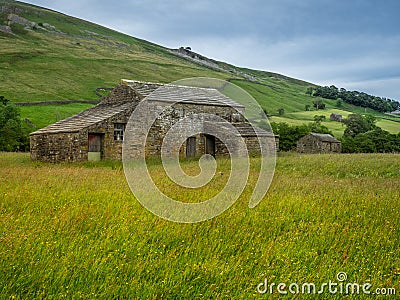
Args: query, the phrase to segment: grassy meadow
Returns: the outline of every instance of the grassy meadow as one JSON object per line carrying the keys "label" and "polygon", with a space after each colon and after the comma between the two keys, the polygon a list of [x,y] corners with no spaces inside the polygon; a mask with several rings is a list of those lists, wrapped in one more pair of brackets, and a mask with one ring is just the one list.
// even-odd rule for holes
{"label": "grassy meadow", "polygon": [[[257,285],[265,280],[277,283],[314,283],[319,285],[330,280],[335,282],[337,272],[347,272],[347,282],[370,283],[372,292],[377,288],[396,288],[398,296],[400,289],[400,222],[399,218],[400,192],[400,154],[316,155],[279,154],[275,175],[268,194],[256,208],[250,209],[246,206],[257,175],[258,158],[253,158],[249,183],[241,197],[229,210],[214,219],[196,224],[181,224],[169,222],[152,215],[135,200],[125,180],[121,163],[110,161],[95,163],[53,164],[31,162],[28,154],[0,153],[0,254],[0,294],[2,299],[63,298],[97,298],[166,299],[236,299],[281,298],[277,292],[272,295],[259,295]],[[161,165],[153,162],[149,167],[156,181],[164,176]],[[221,169],[224,175],[216,179],[213,188],[223,188],[227,163],[221,160]],[[196,161],[182,161],[184,169],[195,173],[198,167]],[[341,299],[344,295],[324,293],[322,299]],[[316,295],[289,295],[288,298],[315,299]],[[168,189],[171,196],[182,194],[179,188],[172,186]],[[199,198],[208,193],[206,189],[199,192]],[[353,298],[369,299],[366,295]]]}

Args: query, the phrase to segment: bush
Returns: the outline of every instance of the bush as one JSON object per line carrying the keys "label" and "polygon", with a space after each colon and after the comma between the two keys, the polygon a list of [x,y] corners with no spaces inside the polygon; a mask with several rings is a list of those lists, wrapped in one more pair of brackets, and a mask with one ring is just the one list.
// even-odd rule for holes
{"label": "bush", "polygon": [[22,127],[20,118],[20,114],[18,108],[13,104],[9,103],[9,100],[0,95],[0,151],[27,151],[29,148],[29,139],[27,134]]}
{"label": "bush", "polygon": [[400,134],[395,135],[383,130],[375,125],[376,119],[372,116],[362,116],[358,114],[353,114],[343,121],[347,127],[345,130],[342,140],[342,151],[349,153],[372,153],[379,152],[377,153],[400,152]]}
{"label": "bush", "polygon": [[363,116],[359,114],[352,114],[342,121],[347,126],[344,132],[344,137],[350,137],[348,136],[354,137],[361,133],[364,133],[374,129],[377,128],[375,124],[376,120],[373,116],[367,115],[369,116]]}
{"label": "bush", "polygon": [[322,100],[315,100],[314,102],[313,100],[313,105],[316,110],[323,109],[325,109],[325,105]]}
{"label": "bush", "polygon": [[308,126],[310,130],[310,132],[325,134],[329,134],[333,135],[331,131],[326,126],[322,125],[321,124],[317,122],[313,122],[313,123],[308,124]]}
{"label": "bush", "polygon": [[319,124],[325,120],[326,120],[326,116],[322,115],[314,115],[314,119],[315,123]]}
{"label": "bush", "polygon": [[291,126],[286,123],[278,123],[272,122],[271,124],[274,134],[279,135],[279,149],[283,151],[287,151],[294,150],[297,145],[297,141],[303,136],[310,132],[310,128],[306,124],[298,126]]}

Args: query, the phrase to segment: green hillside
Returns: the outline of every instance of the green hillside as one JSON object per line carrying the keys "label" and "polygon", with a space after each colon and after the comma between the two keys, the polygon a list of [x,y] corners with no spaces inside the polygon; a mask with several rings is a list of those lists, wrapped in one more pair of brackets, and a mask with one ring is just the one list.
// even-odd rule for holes
{"label": "green hillside", "polygon": [[[179,79],[191,77],[211,77],[227,79],[243,88],[253,96],[269,114],[275,115],[282,107],[286,113],[278,117],[272,117],[271,121],[283,121],[291,123],[309,122],[315,115],[323,112],[305,112],[305,105],[312,105],[313,98],[306,94],[306,89],[313,84],[274,73],[235,67],[226,63],[216,61],[203,57],[200,62],[176,53],[164,47],[114,31],[98,25],[57,12],[16,1],[0,0],[0,94],[15,103],[24,102],[66,100],[93,100],[99,98],[93,91],[99,87],[114,87],[123,78],[167,83]],[[69,104],[65,105],[52,105],[36,107],[26,106],[20,108],[23,119],[27,118],[39,128],[58,120],[76,113],[91,105]],[[400,123],[390,120],[384,120],[386,129],[392,132],[400,132]],[[326,112],[336,109],[336,101],[323,99],[327,108]],[[327,122],[327,126],[340,136],[342,131],[338,124]],[[344,105],[340,109],[343,113],[364,110],[348,105]],[[367,111],[380,118],[387,117],[373,111]]]}
{"label": "green hillside", "polygon": [[[58,13],[24,4],[12,2],[12,8],[17,8],[18,16],[22,17],[37,24],[50,24],[46,27],[38,26],[25,30],[23,25],[14,22],[10,27],[14,35],[3,32],[1,36],[0,65],[0,89],[5,96],[14,102],[71,99],[95,99],[98,97],[92,92],[95,88],[105,86],[114,86],[123,78],[130,78],[166,82],[184,77],[199,76],[208,76],[223,77],[223,75],[190,63],[171,54],[165,48],[134,38],[119,33],[94,24]],[[7,22],[10,14],[10,9],[0,14],[1,23]],[[1,6],[5,7],[4,1],[0,1]],[[54,30],[46,29],[54,25]]]}

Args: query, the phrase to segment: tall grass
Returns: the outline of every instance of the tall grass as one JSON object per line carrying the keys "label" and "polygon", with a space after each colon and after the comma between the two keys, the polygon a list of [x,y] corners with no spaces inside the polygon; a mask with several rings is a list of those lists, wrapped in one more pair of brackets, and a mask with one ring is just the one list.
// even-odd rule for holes
{"label": "tall grass", "polygon": [[[371,283],[373,287],[393,287],[400,291],[400,222],[398,216],[400,196],[400,155],[306,155],[286,154],[278,157],[276,173],[268,194],[258,207],[249,210],[247,203],[257,172],[258,158],[252,159],[251,181],[242,196],[231,209],[214,219],[196,224],[177,224],[160,219],[143,208],[134,198],[125,181],[121,164],[116,162],[65,164],[50,164],[31,162],[26,154],[10,154],[0,153],[0,254],[0,294],[5,298],[76,298],[197,299],[222,298],[245,299],[261,297],[255,287],[267,278],[269,282],[320,282],[335,281],[337,272],[342,271],[348,273],[348,282]],[[154,163],[150,166],[153,177],[163,176],[162,166]],[[183,161],[184,169],[198,168],[195,161]],[[169,190],[170,196],[177,195],[181,190],[172,186]],[[306,299],[314,299],[316,295],[304,295]],[[329,297],[339,299],[340,294]],[[277,293],[269,296],[278,298]]]}

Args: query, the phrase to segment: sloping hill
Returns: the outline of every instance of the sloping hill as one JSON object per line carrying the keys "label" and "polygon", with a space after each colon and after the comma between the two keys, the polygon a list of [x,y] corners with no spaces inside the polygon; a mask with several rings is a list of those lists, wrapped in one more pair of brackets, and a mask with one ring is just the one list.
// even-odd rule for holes
{"label": "sloping hill", "polygon": [[0,5],[0,24],[4,24],[0,33],[0,41],[2,46],[0,50],[0,89],[5,96],[15,102],[69,99],[94,99],[98,97],[92,92],[95,88],[105,86],[114,86],[123,78],[132,78],[143,80],[167,82],[186,77],[201,76],[228,77],[228,75],[220,72],[215,72],[207,68],[191,63],[172,54],[166,48],[116,32],[112,30],[78,19],[45,9],[18,2],[1,0]]}
{"label": "sloping hill", "polygon": [[[212,77],[230,80],[250,93],[269,114],[276,114],[279,109],[284,108],[285,114],[274,120],[293,122],[310,122],[310,116],[295,114],[305,110],[306,105],[312,105],[313,98],[306,94],[306,89],[313,84],[274,73],[237,67],[226,63],[213,60],[187,49],[170,49],[108,29],[104,27],[54,11],[17,1],[0,0],[0,94],[14,102],[50,101],[61,100],[93,100],[99,98],[93,91],[100,87],[112,87],[119,83],[121,78],[168,83],[175,80],[191,77]],[[62,106],[53,105],[38,107],[21,106],[22,115],[35,124],[38,128],[66,117],[90,106],[90,104],[70,104]],[[332,100],[324,100],[328,109],[336,109],[336,102]],[[400,124],[392,122],[388,127],[393,132],[400,131]],[[340,109],[347,111],[357,111],[356,107],[345,105]]]}

